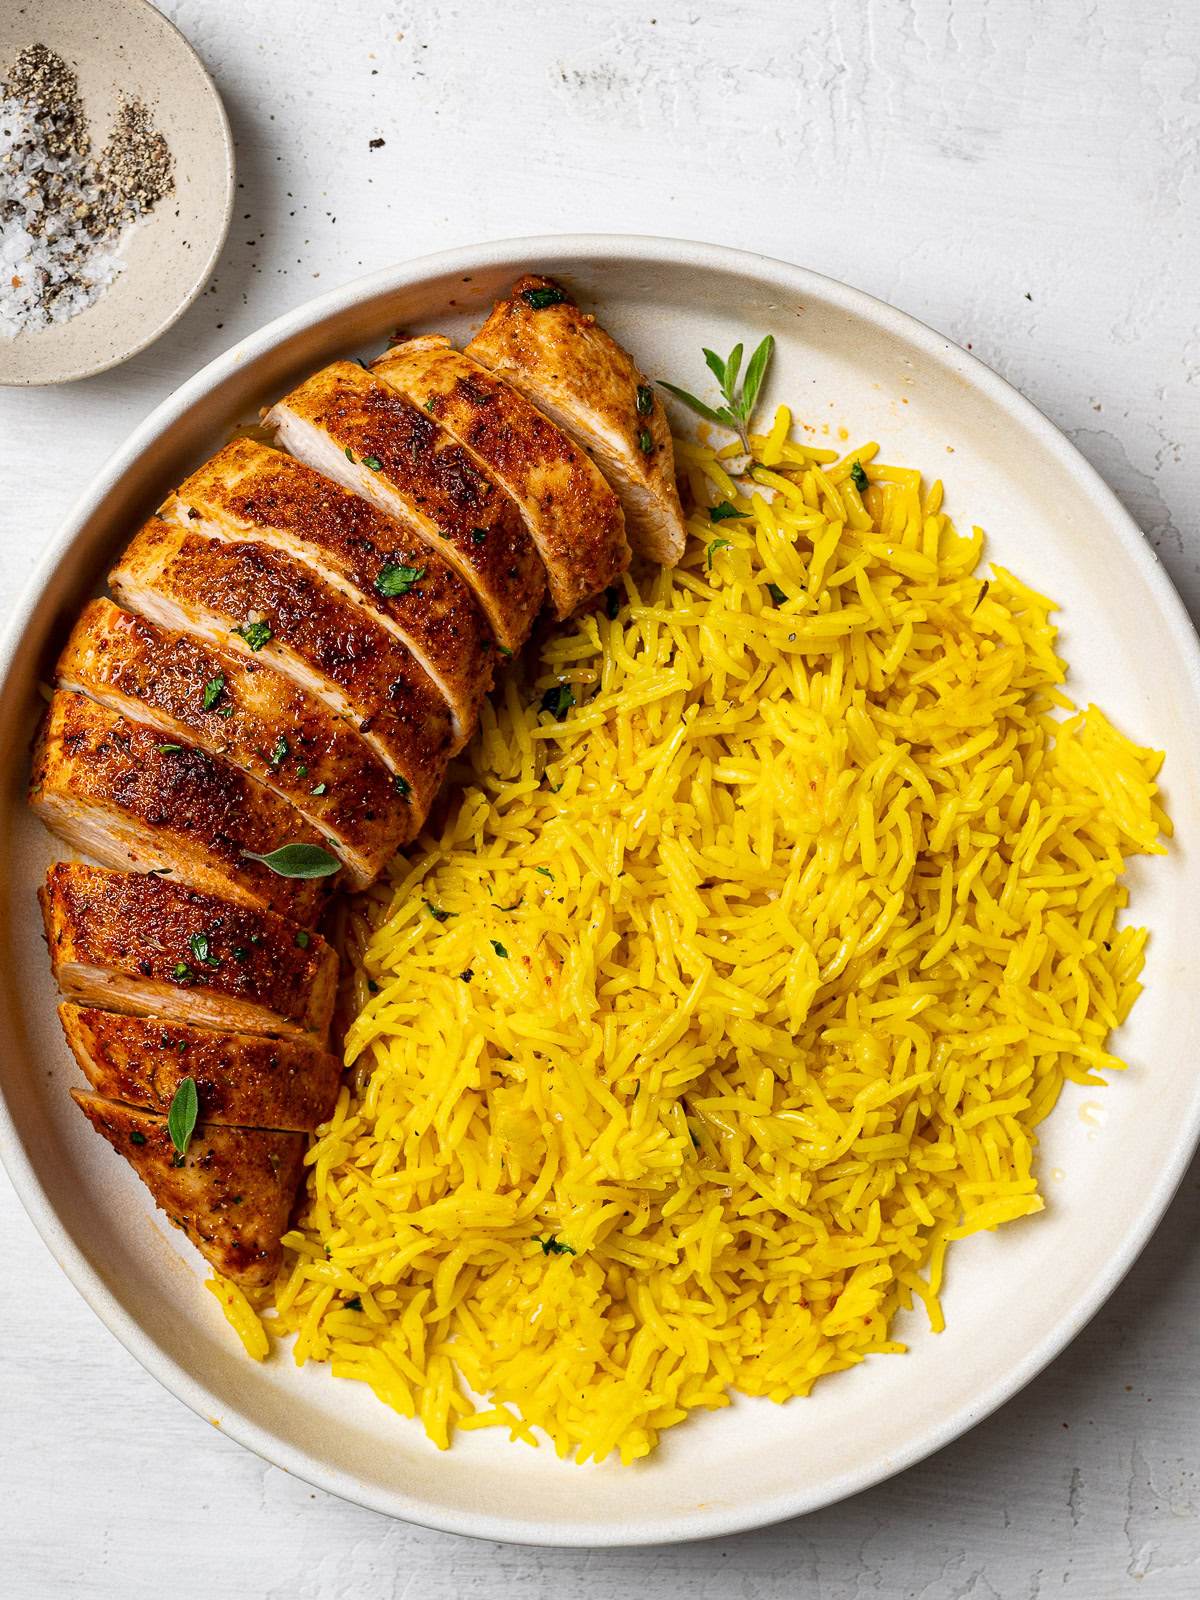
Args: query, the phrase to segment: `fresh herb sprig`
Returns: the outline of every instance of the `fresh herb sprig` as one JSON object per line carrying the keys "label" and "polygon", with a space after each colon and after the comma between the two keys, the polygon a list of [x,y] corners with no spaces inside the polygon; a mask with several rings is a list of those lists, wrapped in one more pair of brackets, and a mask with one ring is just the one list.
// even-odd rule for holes
{"label": "fresh herb sprig", "polygon": [[178,1165],[187,1152],[197,1123],[199,1106],[197,1086],[191,1075],[181,1080],[173,1096],[168,1113],[168,1129],[171,1140],[178,1154]]}
{"label": "fresh herb sprig", "polygon": [[776,344],[772,335],[767,335],[751,355],[739,390],[738,381],[744,347],[740,342],[725,361],[706,347],[703,352],[707,364],[717,381],[726,404],[720,407],[711,407],[688,392],[664,380],[658,380],[659,385],[708,420],[733,429],[738,435],[746,452],[750,453],[749,431],[754,409]]}

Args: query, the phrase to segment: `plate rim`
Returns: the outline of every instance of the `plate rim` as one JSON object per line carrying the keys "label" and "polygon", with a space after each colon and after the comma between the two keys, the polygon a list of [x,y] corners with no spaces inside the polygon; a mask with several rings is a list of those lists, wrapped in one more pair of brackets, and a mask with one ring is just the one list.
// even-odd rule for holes
{"label": "plate rim", "polygon": [[[427,254],[362,275],[279,316],[225,350],[167,396],[107,459],[72,503],[16,597],[0,632],[0,700],[10,694],[15,660],[51,579],[92,515],[145,450],[220,380],[291,338],[362,301],[439,276],[494,267],[516,258],[608,260],[627,264],[700,267],[764,279],[791,295],[812,293],[910,343],[992,401],[1016,424],[1025,428],[1106,511],[1109,526],[1149,589],[1186,667],[1192,695],[1200,704],[1200,637],[1168,573],[1132,516],[1086,457],[1035,404],[971,353],[917,318],[839,280],[766,254],[693,240],[638,234],[568,234],[504,238]],[[705,1514],[664,1514],[648,1532],[577,1522],[521,1524],[490,1514],[449,1512],[366,1484],[226,1407],[219,1426],[228,1437],[304,1481],[365,1508],[438,1531],[503,1542],[561,1548],[628,1548],[729,1536],[816,1511],[884,1481],[940,1450],[990,1415],[1032,1381],[1085,1327],[1121,1283],[1162,1219],[1200,1142],[1200,1084],[1186,1116],[1177,1125],[1171,1150],[1105,1264],[1053,1327],[983,1391],[913,1438],[909,1447],[808,1489],[780,1493],[749,1508],[706,1508]],[[89,1307],[147,1372],[204,1420],[211,1421],[222,1402],[162,1349],[117,1299],[60,1220],[19,1137],[0,1079],[0,1159],[34,1227]]]}

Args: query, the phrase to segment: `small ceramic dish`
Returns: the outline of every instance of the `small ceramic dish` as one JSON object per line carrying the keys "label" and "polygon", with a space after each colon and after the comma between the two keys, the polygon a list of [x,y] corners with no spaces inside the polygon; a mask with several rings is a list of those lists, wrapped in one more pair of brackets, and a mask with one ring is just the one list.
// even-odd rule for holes
{"label": "small ceramic dish", "polygon": [[146,348],[185,312],[209,279],[229,230],[236,181],[232,142],[227,116],[211,78],[182,34],[146,0],[41,0],[0,8],[0,71],[8,67],[20,51],[39,42],[63,58],[76,74],[95,145],[102,147],[121,100],[143,101],[166,140],[173,159],[174,188],[131,233],[121,254],[126,266],[97,301],[70,320],[0,339],[0,386],[35,386],[69,382],[104,371]]}

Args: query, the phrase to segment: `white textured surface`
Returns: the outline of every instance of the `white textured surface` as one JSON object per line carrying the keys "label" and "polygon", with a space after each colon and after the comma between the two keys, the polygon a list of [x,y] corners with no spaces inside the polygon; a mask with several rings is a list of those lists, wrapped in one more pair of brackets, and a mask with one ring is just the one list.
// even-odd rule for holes
{"label": "white textured surface", "polygon": [[[8,601],[64,507],[114,445],[171,387],[240,335],[316,292],[385,262],[476,239],[556,230],[654,232],[710,238],[793,259],[868,289],[959,339],[1028,394],[1077,442],[1130,507],[1200,614],[1199,311],[1200,12],[1192,4],[913,0],[732,0],[721,8],[654,0],[393,4],[291,0],[277,33],[258,39],[242,0],[193,0],[167,7],[214,71],[238,137],[241,185],[231,240],[212,289],[160,343],[127,367],[63,391],[0,392],[0,600]],[[1199,1390],[1193,1308],[1200,1283],[1200,1168],[1194,1168],[1159,1235],[1114,1301],[1045,1376],[972,1435],[891,1483],[805,1520],[719,1544],[597,1555],[484,1546],[395,1524],[317,1493],[238,1449],[163,1393],[114,1342],[66,1283],[0,1178],[0,1526],[5,1532],[0,1595],[117,1597],[456,1597],[795,1596],[1005,1600],[1046,1595],[1192,1597],[1200,1590]]]}

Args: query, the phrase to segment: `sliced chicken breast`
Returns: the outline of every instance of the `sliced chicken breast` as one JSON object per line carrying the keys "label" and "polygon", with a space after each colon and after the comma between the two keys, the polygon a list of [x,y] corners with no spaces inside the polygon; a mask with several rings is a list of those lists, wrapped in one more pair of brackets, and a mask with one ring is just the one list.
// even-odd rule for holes
{"label": "sliced chicken breast", "polygon": [[490,630],[472,594],[457,572],[428,546],[367,501],[292,458],[247,438],[233,440],[182,485],[160,510],[160,517],[214,537],[261,542],[307,564],[327,583],[366,610],[412,653],[450,706],[456,749],[470,737],[492,678]]}
{"label": "sliced chicken breast", "polygon": [[539,274],[520,278],[508,299],[498,302],[490,318],[466,348],[466,355],[508,381],[590,453],[624,504],[627,536],[635,549],[659,563],[674,565],[683,553],[686,533],[675,477],[673,445],[660,399],[625,350],[576,305],[559,285]]}
{"label": "sliced chicken breast", "polygon": [[341,875],[307,880],[284,878],[242,852],[265,855],[293,841],[322,846],[323,836],[302,821],[291,806],[241,771],[193,745],[165,741],[161,731],[129,720],[83,695],[56,692],[47,711],[35,751],[29,793],[31,807],[49,830],[109,867],[155,872],[253,907],[263,906],[307,926],[316,922]]}
{"label": "sliced chicken breast", "polygon": [[447,703],[412,654],[367,611],[340,595],[303,564],[265,545],[218,540],[153,518],[135,536],[108,577],[117,601],[162,627],[195,635],[213,645],[262,662],[287,676],[351,723],[390,771],[403,777],[417,812],[426,813],[439,786],[450,753],[451,729]]}
{"label": "sliced chicken breast", "polygon": [[363,742],[358,732],[301,688],[265,665],[163,629],[97,598],[84,609],[56,666],[58,686],[88,695],[131,719],[154,727],[169,742],[190,742],[250,774],[295,808],[342,860],[350,886],[360,889],[378,876],[398,846],[415,835],[425,817],[393,776]]}
{"label": "sliced chicken breast", "polygon": [[55,862],[39,892],[54,975],[67,999],[136,1015],[159,1014],[223,1031],[309,1037],[324,1045],[336,1000],[337,955],[325,940],[266,910],[252,910],[152,875],[123,873],[81,863]]}
{"label": "sliced chicken breast", "polygon": [[473,592],[500,647],[512,654],[525,642],[545,595],[545,577],[538,554],[514,505],[495,480],[425,411],[410,403],[375,376],[351,362],[337,362],[312,377],[269,410],[263,418],[293,455],[366,499],[418,535],[454,567]]}
{"label": "sliced chicken breast", "polygon": [[159,1018],[127,1016],[63,1002],[57,1009],[67,1042],[95,1092],[102,1097],[166,1114],[184,1078],[191,1078],[197,1089],[200,1123],[310,1132],[332,1115],[340,1088],[341,1059],[301,1039],[266,1039],[245,1034],[223,1033]]}
{"label": "sliced chicken breast", "polygon": [[631,559],[620,502],[591,458],[518,391],[437,336],[425,336],[394,345],[373,363],[370,370],[441,424],[516,502],[545,568],[551,598],[559,619],[567,618],[616,583]]}
{"label": "sliced chicken breast", "polygon": [[128,1161],[172,1223],[181,1229],[219,1274],[247,1288],[270,1284],[282,1260],[281,1239],[287,1228],[302,1175],[307,1137],[302,1133],[211,1125],[197,1126],[184,1157],[177,1154],[165,1117],[72,1088],[71,1095],[97,1131]]}

